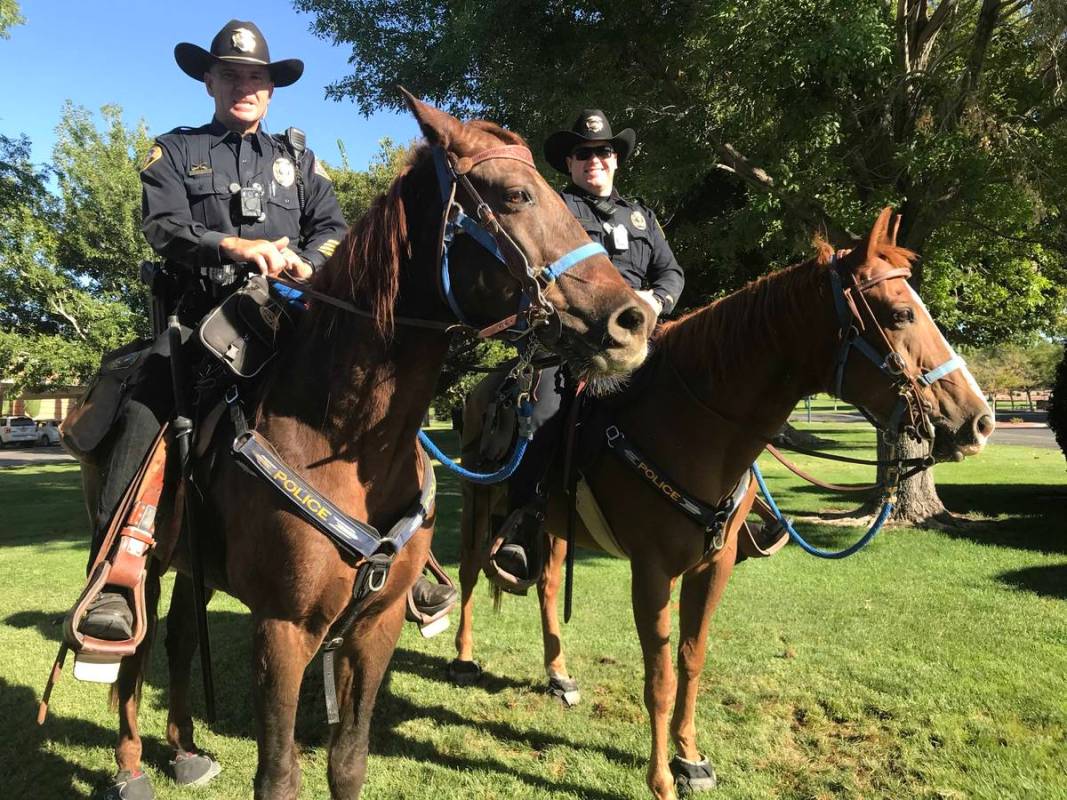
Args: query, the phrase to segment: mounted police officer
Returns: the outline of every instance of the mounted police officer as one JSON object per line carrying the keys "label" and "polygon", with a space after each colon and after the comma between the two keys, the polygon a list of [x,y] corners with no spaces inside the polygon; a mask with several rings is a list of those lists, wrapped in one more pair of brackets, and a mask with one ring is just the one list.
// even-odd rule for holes
{"label": "mounted police officer", "polygon": [[[329,175],[305,144],[303,132],[291,127],[282,135],[268,135],[263,123],[275,88],[293,85],[303,73],[304,63],[296,58],[271,62],[267,41],[255,23],[231,19],[215,36],[208,51],[192,43],[179,43],[174,50],[175,61],[186,74],[203,83],[214,102],[213,120],[197,128],[181,127],[157,138],[141,169],[143,232],[149,244],[166,261],[152,288],[171,287],[163,313],[177,313],[183,322],[193,324],[224,296],[239,286],[250,270],[272,278],[284,273],[297,280],[307,279],[330,258],[347,230]],[[167,366],[156,357],[157,379],[141,380],[112,432],[94,525],[91,566],[115,510],[162,424],[171,416],[174,401]],[[130,636],[133,619],[124,595],[103,591],[84,618],[78,630],[100,639],[123,640]],[[454,601],[454,589],[420,581],[414,595],[420,610],[433,611]]]}
{"label": "mounted police officer", "polygon": [[[551,134],[544,143],[544,156],[550,165],[571,179],[560,195],[576,218],[580,221],[593,242],[603,245],[624,279],[651,308],[656,316],[673,311],[684,285],[684,275],[667,242],[653,211],[639,200],[623,198],[615,187],[616,171],[633,152],[637,137],[630,127],[615,134],[605,113],[597,108],[580,110],[571,127]],[[490,563],[504,584],[525,586],[536,579],[540,558],[531,558],[527,551],[539,541],[545,504],[541,483],[560,439],[564,416],[559,409],[568,397],[563,370],[557,367],[542,369],[533,394],[534,406],[532,422],[538,433],[529,445],[522,464],[509,480],[509,506],[511,512],[500,531],[503,542]]]}

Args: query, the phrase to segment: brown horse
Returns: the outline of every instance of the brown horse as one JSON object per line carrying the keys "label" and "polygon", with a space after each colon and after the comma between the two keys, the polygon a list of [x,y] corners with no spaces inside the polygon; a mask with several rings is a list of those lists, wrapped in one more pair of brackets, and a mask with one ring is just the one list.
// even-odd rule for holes
{"label": "brown horse", "polygon": [[[931,424],[936,431],[935,456],[954,459],[979,452],[994,427],[992,414],[965,365],[958,361],[907,280],[912,253],[896,246],[885,209],[864,243],[839,260],[823,245],[817,258],[758,279],[739,291],[659,329],[652,357],[620,394],[605,401],[611,421],[672,484],[655,487],[613,454],[601,454],[583,473],[621,552],[631,563],[633,612],[644,657],[646,706],[653,734],[646,782],[657,799],[676,798],[676,775],[682,773],[691,788],[711,788],[715,775],[696,745],[695,709],[699,679],[704,664],[709,622],[734,567],[739,527],[752,504],[754,481],[727,528],[721,549],[707,548],[702,529],[662,495],[677,486],[712,507],[731,491],[803,396],[835,389],[835,354],[840,352],[842,328],[832,295],[832,271],[850,290],[841,295],[848,312],[848,327],[863,325],[862,337],[883,357],[895,351],[903,360],[903,373],[891,374],[855,354],[844,363],[840,394],[884,423],[893,418],[907,386],[907,423],[921,433]],[[567,505],[557,467],[550,481],[548,558],[539,583],[546,673],[557,682],[569,680],[555,607],[566,550]],[[486,539],[486,508],[499,500],[482,487],[464,486],[461,565],[462,611],[456,638],[455,674],[478,673],[473,663],[472,596]],[[465,459],[477,460],[480,397],[477,391],[468,406],[463,434]],[[681,578],[677,680],[671,665],[669,597],[676,579]],[[578,544],[602,549],[581,521],[575,534]],[[954,365],[952,371],[929,385],[913,376],[929,376],[942,364]],[[668,762],[668,733],[681,760]]]}
{"label": "brown horse", "polygon": [[[387,531],[418,499],[424,469],[416,439],[451,338],[447,325],[428,327],[405,324],[414,319],[453,323],[456,319],[439,286],[440,238],[445,211],[433,150],[438,147],[469,184],[461,182],[454,198],[473,216],[481,198],[478,215],[506,255],[508,267],[469,236],[457,236],[450,258],[453,299],[473,326],[486,326],[515,312],[522,292],[533,286],[559,315],[553,346],[581,371],[595,376],[628,372],[643,361],[653,320],[602,252],[585,258],[553,283],[540,278],[545,266],[589,242],[586,235],[536,169],[522,138],[486,121],[462,122],[404,93],[428,143],[415,151],[403,173],[348,235],[336,254],[315,278],[313,289],[365,310],[361,316],[315,300],[301,321],[297,340],[279,359],[248,416],[258,430],[306,481],[348,515]],[[202,496],[201,531],[209,587],[228,592],[249,606],[253,631],[253,689],[258,750],[254,797],[266,800],[296,798],[301,780],[293,728],[303,672],[352,597],[357,562],[292,511],[273,487],[243,471],[227,453],[234,429],[221,424],[214,438],[215,466],[199,485]],[[373,595],[336,655],[339,721],[331,730],[328,771],[332,797],[355,798],[364,783],[372,707],[404,620],[404,598],[427,560],[433,513],[393,562],[384,586]],[[179,754],[195,752],[190,697],[190,668],[197,640],[189,609],[191,581],[179,574],[168,622],[167,649],[171,676],[166,740]],[[148,641],[122,664],[116,687],[121,725],[116,757],[119,768],[139,776],[142,747],[137,725],[138,690]],[[522,258],[540,280],[523,282],[509,267]],[[159,591],[159,566],[151,570],[149,595],[153,614]],[[173,517],[173,493],[162,502],[160,518]],[[176,567],[188,569],[179,546]]]}

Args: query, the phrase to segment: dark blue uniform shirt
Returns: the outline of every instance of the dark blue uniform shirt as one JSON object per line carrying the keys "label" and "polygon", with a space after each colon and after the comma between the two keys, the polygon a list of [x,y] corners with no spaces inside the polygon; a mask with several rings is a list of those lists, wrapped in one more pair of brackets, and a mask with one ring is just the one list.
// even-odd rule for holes
{"label": "dark blue uniform shirt", "polygon": [[[260,129],[243,137],[215,121],[197,128],[182,127],[158,137],[141,171],[143,232],[152,248],[169,261],[194,269],[216,267],[226,263],[219,251],[219,243],[228,236],[273,240],[287,235],[290,249],[318,269],[334,251],[348,229],[329,178],[310,150],[304,150],[298,167],[304,183],[305,203],[301,210],[296,182],[296,167],[287,146]],[[239,189],[258,185],[262,192],[263,218],[248,220],[240,215]]]}
{"label": "dark blue uniform shirt", "polygon": [[[684,273],[674,256],[651,209],[639,202],[622,198],[615,190],[606,198],[594,197],[573,185],[569,185],[560,193],[566,204],[582,224],[592,240],[605,247],[612,262],[633,289],[650,289],[661,302],[665,313],[674,309],[684,286]],[[617,225],[625,230],[625,235],[613,233]]]}

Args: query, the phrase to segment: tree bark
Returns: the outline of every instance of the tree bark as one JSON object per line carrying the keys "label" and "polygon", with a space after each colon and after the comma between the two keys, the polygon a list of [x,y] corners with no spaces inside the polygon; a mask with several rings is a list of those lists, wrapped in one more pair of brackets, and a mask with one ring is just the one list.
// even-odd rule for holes
{"label": "tree bark", "polygon": [[[899,484],[896,503],[889,519],[892,522],[913,525],[942,527],[955,524],[955,520],[938,496],[932,469],[928,469]],[[929,444],[917,442],[910,437],[904,436],[897,442],[898,454],[904,458],[924,457],[927,453]],[[871,516],[879,512],[882,502],[881,496],[869,501],[857,512],[857,516]],[[879,436],[877,454],[878,460],[887,460],[891,457],[890,449]],[[878,482],[885,480],[885,468],[878,467]]]}

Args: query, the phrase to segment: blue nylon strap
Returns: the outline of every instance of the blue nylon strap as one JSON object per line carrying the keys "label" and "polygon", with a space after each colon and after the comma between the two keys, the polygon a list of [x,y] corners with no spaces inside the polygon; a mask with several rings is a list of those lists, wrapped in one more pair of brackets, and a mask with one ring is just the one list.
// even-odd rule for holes
{"label": "blue nylon strap", "polygon": [[598,243],[590,242],[571,251],[547,266],[540,275],[548,282],[551,282],[582,261],[599,254],[608,255],[606,249]]}
{"label": "blue nylon strap", "polygon": [[879,514],[874,523],[861,539],[852,545],[840,551],[830,551],[817,548],[810,544],[797,533],[790,522],[784,517],[770,494],[758,465],[753,462],[751,469],[762,494],[778,520],[785,528],[794,542],[811,555],[826,559],[841,559],[851,555],[866,546],[881,529],[892,510],[893,505],[890,501],[885,501]]}
{"label": "blue nylon strap", "polygon": [[922,375],[917,379],[919,383],[925,386],[929,386],[933,383],[958,369],[962,368],[965,364],[964,360],[956,354],[954,357],[932,370]]}
{"label": "blue nylon strap", "polygon": [[831,266],[829,273],[832,286],[832,291],[835,307],[839,322],[844,331],[851,325],[851,313],[844,298],[844,292],[842,282],[839,273]]}
{"label": "blue nylon strap", "polygon": [[500,250],[496,239],[477,222],[461,211],[456,216],[456,225],[464,232],[470,235],[481,245],[503,263],[507,266],[507,261]]}
{"label": "blue nylon strap", "polygon": [[[498,470],[488,473],[480,473],[464,468],[445,454],[429,437],[425,432],[420,430],[418,439],[425,449],[445,467],[460,477],[476,484],[486,485],[498,483],[507,479],[513,474],[520,464],[529,444],[529,438],[520,436],[508,462]],[[525,400],[520,406],[518,413],[520,420],[520,431],[522,426],[523,418],[528,419],[532,416],[533,410],[532,404]]]}

